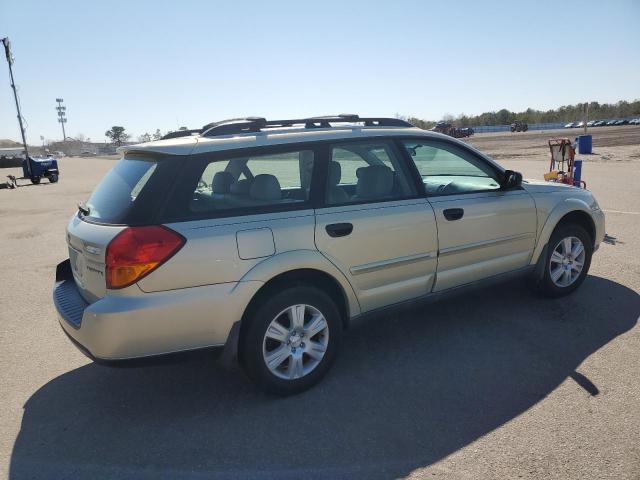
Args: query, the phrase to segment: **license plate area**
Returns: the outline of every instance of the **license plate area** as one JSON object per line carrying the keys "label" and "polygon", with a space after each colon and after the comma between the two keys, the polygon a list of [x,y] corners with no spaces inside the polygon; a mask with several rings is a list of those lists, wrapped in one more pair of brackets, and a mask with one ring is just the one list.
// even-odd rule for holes
{"label": "license plate area", "polygon": [[69,246],[69,257],[70,261],[71,269],[74,279],[79,287],[84,289],[84,277],[86,273],[86,262],[84,258],[83,253],[77,250],[73,246]]}

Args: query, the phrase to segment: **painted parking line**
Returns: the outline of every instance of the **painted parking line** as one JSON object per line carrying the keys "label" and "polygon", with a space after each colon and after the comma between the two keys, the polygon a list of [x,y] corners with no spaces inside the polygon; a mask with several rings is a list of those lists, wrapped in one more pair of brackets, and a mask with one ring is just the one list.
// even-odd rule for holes
{"label": "painted parking line", "polygon": [[635,215],[640,215],[640,212],[625,211],[613,210],[603,210],[603,212],[608,213],[622,214]]}

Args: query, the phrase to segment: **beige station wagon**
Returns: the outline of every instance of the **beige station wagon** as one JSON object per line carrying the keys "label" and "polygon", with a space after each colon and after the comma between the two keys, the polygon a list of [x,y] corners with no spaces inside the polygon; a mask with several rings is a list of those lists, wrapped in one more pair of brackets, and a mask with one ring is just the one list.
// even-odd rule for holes
{"label": "beige station wagon", "polygon": [[399,119],[340,116],[271,121],[254,117],[213,123],[199,130],[177,132],[162,140],[123,148],[122,157],[69,222],[67,233],[69,259],[58,265],[53,295],[62,328],[80,349],[94,359],[108,362],[224,345],[226,358],[237,358],[248,375],[263,389],[283,395],[299,392],[315,384],[327,372],[338,351],[342,333],[354,320],[392,306],[434,298],[486,282],[527,273],[537,289],[549,296],[567,295],[586,278],[592,255],[604,238],[604,215],[590,191],[561,184],[523,181],[519,173],[503,169],[484,154],[453,138],[419,129]]}

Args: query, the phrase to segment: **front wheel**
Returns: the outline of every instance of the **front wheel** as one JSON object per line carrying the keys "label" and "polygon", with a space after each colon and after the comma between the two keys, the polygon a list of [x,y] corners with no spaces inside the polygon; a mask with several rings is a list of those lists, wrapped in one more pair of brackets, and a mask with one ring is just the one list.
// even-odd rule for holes
{"label": "front wheel", "polygon": [[58,174],[52,174],[50,175],[49,175],[48,179],[50,183],[56,183],[58,180]]}
{"label": "front wheel", "polygon": [[36,185],[40,184],[41,178],[42,177],[36,176],[32,176],[30,179],[32,183],[32,184]]}
{"label": "front wheel", "polygon": [[286,289],[265,298],[252,308],[252,313],[245,319],[248,323],[243,331],[240,354],[240,360],[248,376],[264,390],[280,395],[289,395],[301,392],[316,384],[328,370],[337,352],[341,337],[342,327],[339,311],[332,299],[323,291],[311,286],[300,286]]}
{"label": "front wheel", "polygon": [[549,240],[545,262],[544,273],[537,286],[539,291],[548,297],[558,297],[566,295],[578,288],[585,279],[589,269],[593,250],[593,243],[588,233],[581,227],[577,225],[566,225],[556,229]]}

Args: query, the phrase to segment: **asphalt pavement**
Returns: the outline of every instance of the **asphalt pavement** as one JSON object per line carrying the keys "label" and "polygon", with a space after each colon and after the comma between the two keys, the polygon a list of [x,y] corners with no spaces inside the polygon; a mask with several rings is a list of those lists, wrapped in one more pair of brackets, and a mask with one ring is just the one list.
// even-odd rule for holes
{"label": "asphalt pavement", "polygon": [[[587,164],[582,171],[607,215],[607,231],[614,239],[595,254],[590,275],[575,295],[555,300],[539,298],[521,280],[494,286],[455,299],[381,316],[347,333],[337,363],[320,385],[298,396],[282,399],[259,393],[240,372],[224,370],[211,352],[184,355],[151,365],[122,368],[103,367],[90,362],[70,344],[58,325],[51,298],[55,265],[66,257],[64,228],[78,201],[85,199],[114,159],[62,159],[60,182],[0,192],[0,473],[7,478],[256,478],[533,478],[640,478],[640,220],[640,161]],[[503,161],[504,165],[540,179],[546,165],[525,160]]]}

